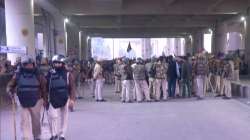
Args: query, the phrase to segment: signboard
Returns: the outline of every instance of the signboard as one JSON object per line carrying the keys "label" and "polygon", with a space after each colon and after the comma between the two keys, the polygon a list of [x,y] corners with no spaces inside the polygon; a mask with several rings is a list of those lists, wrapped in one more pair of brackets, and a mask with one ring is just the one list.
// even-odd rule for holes
{"label": "signboard", "polygon": [[22,54],[26,54],[27,52],[27,50],[25,46],[17,46],[19,47],[15,46],[0,46],[0,53],[11,53]]}

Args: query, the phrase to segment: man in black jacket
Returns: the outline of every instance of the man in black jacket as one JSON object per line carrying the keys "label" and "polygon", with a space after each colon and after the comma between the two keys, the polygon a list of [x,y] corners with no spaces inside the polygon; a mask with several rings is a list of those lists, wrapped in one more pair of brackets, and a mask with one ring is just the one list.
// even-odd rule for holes
{"label": "man in black jacket", "polygon": [[173,58],[173,56],[169,56],[169,65],[167,73],[168,81],[168,87],[169,97],[175,97],[176,81],[178,77],[177,74],[177,66],[176,62]]}

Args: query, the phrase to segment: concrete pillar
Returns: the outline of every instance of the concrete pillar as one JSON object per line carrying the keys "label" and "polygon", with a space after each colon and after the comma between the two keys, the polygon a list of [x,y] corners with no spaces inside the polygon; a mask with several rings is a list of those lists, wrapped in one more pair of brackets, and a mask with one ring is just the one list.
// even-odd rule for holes
{"label": "concrete pillar", "polygon": [[185,40],[185,50],[186,54],[188,54],[192,55],[192,40],[191,35],[190,37],[186,37]]}
{"label": "concrete pillar", "polygon": [[55,37],[56,42],[55,44],[56,50],[55,48],[56,52],[54,53],[59,54],[66,55],[66,47],[65,32],[64,22],[64,18],[62,16],[60,17],[54,17],[55,21],[55,28],[56,32]]}
{"label": "concrete pillar", "polygon": [[199,32],[194,33],[193,38],[193,54],[196,55],[194,54],[199,53],[200,50],[203,49],[203,32],[201,31],[197,31]]}
{"label": "concrete pillar", "polygon": [[[245,36],[246,34],[245,39],[245,62],[249,63],[247,64],[250,66],[250,13],[247,13],[245,25],[245,29],[246,33]],[[249,73],[250,72],[250,68],[249,66],[248,68]]]}
{"label": "concrete pillar", "polygon": [[142,47],[143,50],[142,53],[142,57],[145,58],[150,58],[152,54],[152,50],[150,38],[144,38],[146,39],[142,39],[143,44],[142,42],[143,46]]}
{"label": "concrete pillar", "polygon": [[81,48],[82,54],[81,52],[82,56],[82,60],[83,59],[87,60],[88,58],[88,43],[87,45],[88,36],[85,31],[81,31]]}
{"label": "concrete pillar", "polygon": [[[6,23],[6,27],[7,45],[10,46],[16,46],[14,47],[22,46],[26,46],[27,48],[27,54],[30,55],[35,58],[35,46],[34,27],[33,6],[33,0],[6,0],[5,3],[5,11]],[[22,55],[18,54],[7,54],[7,58],[13,63],[15,62],[17,57]]]}

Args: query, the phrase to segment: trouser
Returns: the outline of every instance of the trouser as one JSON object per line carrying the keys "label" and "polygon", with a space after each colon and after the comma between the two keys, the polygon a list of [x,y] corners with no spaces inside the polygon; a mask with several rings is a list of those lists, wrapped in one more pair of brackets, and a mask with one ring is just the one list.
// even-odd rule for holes
{"label": "trouser", "polygon": [[175,97],[176,83],[176,79],[169,79],[168,82],[168,89],[169,97]]}
{"label": "trouser", "polygon": [[149,78],[149,91],[150,97],[154,97],[155,99],[156,93],[156,79],[154,78]]}
{"label": "trouser", "polygon": [[121,82],[120,77],[119,79],[116,75],[115,78],[115,92],[121,92]]}
{"label": "trouser", "polygon": [[181,95],[180,84],[178,79],[176,82],[176,86],[175,95],[181,96],[179,95]]}
{"label": "trouser", "polygon": [[211,81],[212,74],[210,73],[209,75],[205,77],[205,84],[204,91],[206,96],[207,92],[207,91],[212,90],[210,91],[214,92],[214,89],[212,84]]}
{"label": "trouser", "polygon": [[136,98],[136,89],[134,80],[132,81],[132,85],[133,89],[132,87],[133,91],[133,98],[136,102],[137,99]]}
{"label": "trouser", "polygon": [[122,101],[126,101],[126,102],[130,101],[130,96],[132,84],[132,80],[123,80],[122,83],[122,92],[121,99]]}
{"label": "trouser", "polygon": [[218,75],[216,75],[215,78],[215,87],[214,91],[217,93],[220,93],[220,89],[221,85],[220,86],[221,81],[221,77]]}
{"label": "trouser", "polygon": [[81,89],[83,88],[80,80],[80,76],[78,77],[76,77],[76,81],[77,89],[76,94],[77,92],[77,97],[83,97],[83,91],[85,91]]}
{"label": "trouser", "polygon": [[96,81],[95,94],[95,99],[98,100],[102,100],[103,99],[102,94],[103,87],[104,81],[104,79],[97,79]]}
{"label": "trouser", "polygon": [[95,96],[95,90],[96,84],[95,80],[92,79],[88,79],[88,85],[92,96]]}
{"label": "trouser", "polygon": [[205,81],[205,76],[198,76],[196,77],[197,83],[197,96],[203,98],[205,93],[204,89]]}
{"label": "trouser", "polygon": [[68,124],[69,105],[69,101],[71,100],[68,100],[65,106],[60,108],[55,108],[50,104],[48,112],[49,113],[49,117],[50,129],[52,136],[66,137],[65,136],[67,130]]}
{"label": "trouser", "polygon": [[143,100],[143,96],[145,96],[146,100],[149,101],[150,101],[149,88],[147,84],[146,80],[134,80],[135,81],[136,95],[137,102],[138,100],[139,102]]}
{"label": "trouser", "polygon": [[186,96],[190,97],[191,95],[191,81],[187,79],[183,79],[182,84],[182,97],[186,97]]}
{"label": "trouser", "polygon": [[[34,107],[29,108],[25,108],[21,107],[21,126],[22,140],[28,140],[39,139],[41,135],[41,126],[40,119],[41,115],[40,115],[43,104],[43,100],[41,98],[36,104]],[[31,131],[32,129],[32,133]]]}
{"label": "trouser", "polygon": [[234,80],[239,81],[240,80],[239,77],[239,70],[234,70]]}
{"label": "trouser", "polygon": [[156,79],[156,85],[155,83],[156,87],[155,86],[156,90],[156,94],[155,98],[156,100],[160,100],[161,90],[160,89],[162,86],[163,95],[163,99],[166,100],[168,96],[167,94],[167,90],[166,79]]}

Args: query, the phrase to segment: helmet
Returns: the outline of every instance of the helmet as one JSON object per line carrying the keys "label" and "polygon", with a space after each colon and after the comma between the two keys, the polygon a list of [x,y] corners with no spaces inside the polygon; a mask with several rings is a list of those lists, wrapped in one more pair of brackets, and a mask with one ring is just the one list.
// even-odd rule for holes
{"label": "helmet", "polygon": [[59,62],[65,64],[65,60],[66,60],[65,56],[61,55],[54,55],[52,58],[52,63]]}
{"label": "helmet", "polygon": [[33,58],[30,56],[26,55],[21,58],[21,63],[22,65],[27,64],[35,64],[35,62]]}

